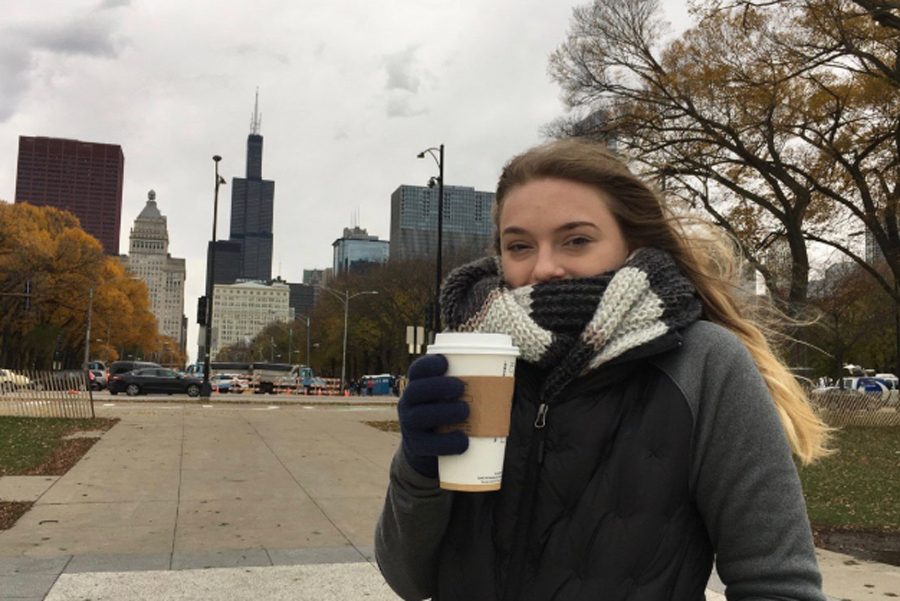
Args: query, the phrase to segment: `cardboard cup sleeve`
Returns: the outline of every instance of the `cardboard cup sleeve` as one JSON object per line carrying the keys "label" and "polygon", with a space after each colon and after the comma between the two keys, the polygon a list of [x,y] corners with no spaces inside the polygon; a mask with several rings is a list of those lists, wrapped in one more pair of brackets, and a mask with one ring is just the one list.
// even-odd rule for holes
{"label": "cardboard cup sleeve", "polygon": [[465,391],[461,399],[469,405],[470,413],[469,417],[465,422],[439,428],[442,432],[461,430],[470,436],[479,437],[507,437],[509,433],[511,407],[514,388],[514,378],[501,376],[458,376],[465,384]]}

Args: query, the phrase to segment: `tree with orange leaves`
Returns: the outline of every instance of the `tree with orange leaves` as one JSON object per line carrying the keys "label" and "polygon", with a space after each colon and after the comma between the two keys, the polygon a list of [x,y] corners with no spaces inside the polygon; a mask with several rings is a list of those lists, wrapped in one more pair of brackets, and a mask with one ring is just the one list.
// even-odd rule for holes
{"label": "tree with orange leaves", "polygon": [[14,205],[0,202],[0,344],[0,365],[15,368],[49,368],[56,362],[66,368],[79,367],[83,361],[89,299],[92,293],[91,311],[92,315],[91,357],[103,348],[108,359],[115,359],[119,350],[145,355],[158,351],[160,347],[155,318],[150,312],[147,291],[143,283],[129,277],[117,258],[105,256],[98,241],[83,231],[77,219],[70,213],[49,207],[39,207],[24,203]]}

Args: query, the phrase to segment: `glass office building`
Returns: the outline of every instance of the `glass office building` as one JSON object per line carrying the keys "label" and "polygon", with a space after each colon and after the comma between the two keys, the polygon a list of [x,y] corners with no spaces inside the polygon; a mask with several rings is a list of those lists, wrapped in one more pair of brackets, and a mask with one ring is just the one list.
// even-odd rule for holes
{"label": "glass office building", "polygon": [[[442,234],[442,245],[443,267],[445,271],[489,253],[493,242],[493,225],[491,213],[495,194],[491,192],[477,191],[473,187],[455,186],[445,186],[444,191]],[[400,185],[391,196],[390,257],[392,261],[431,260],[436,258],[437,230],[438,187]]]}

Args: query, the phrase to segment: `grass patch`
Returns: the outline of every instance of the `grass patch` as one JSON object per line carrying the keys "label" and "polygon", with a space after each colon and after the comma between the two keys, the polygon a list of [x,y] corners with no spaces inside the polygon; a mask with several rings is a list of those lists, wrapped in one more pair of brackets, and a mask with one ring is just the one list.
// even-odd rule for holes
{"label": "grass patch", "polygon": [[0,416],[0,440],[4,441],[0,448],[0,476],[9,475],[63,475],[84,455],[97,439],[89,438],[67,440],[63,437],[82,431],[106,431],[119,421],[116,419],[105,418],[83,419],[59,418],[39,418]]}
{"label": "grass patch", "polygon": [[845,427],[836,433],[832,445],[838,452],[813,465],[799,468],[810,520],[814,528],[829,529],[867,530],[900,533],[900,431],[900,427]]}

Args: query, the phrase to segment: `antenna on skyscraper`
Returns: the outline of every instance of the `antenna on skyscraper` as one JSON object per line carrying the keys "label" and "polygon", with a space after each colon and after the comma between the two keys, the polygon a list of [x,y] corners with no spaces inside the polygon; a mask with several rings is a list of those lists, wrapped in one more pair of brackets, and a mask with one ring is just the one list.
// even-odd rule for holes
{"label": "antenna on skyscraper", "polygon": [[260,130],[261,124],[261,115],[258,110],[258,93],[259,91],[257,86],[255,97],[254,111],[253,115],[251,119],[251,134],[258,135]]}

